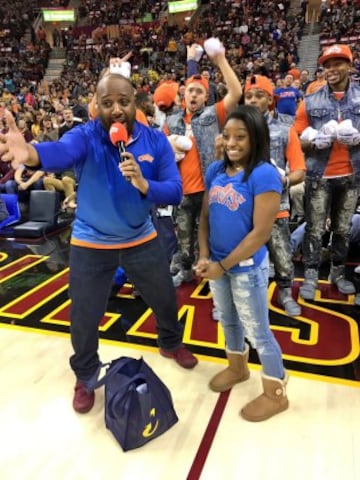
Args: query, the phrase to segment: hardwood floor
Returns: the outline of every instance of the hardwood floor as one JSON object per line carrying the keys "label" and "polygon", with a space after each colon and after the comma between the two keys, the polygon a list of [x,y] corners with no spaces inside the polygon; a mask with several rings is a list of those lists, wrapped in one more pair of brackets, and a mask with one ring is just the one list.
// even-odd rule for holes
{"label": "hardwood floor", "polygon": [[339,480],[360,480],[360,461],[358,453],[360,442],[360,382],[322,377],[291,372],[288,386],[289,410],[265,422],[252,424],[241,419],[238,414],[240,407],[260,392],[259,366],[252,366],[250,380],[233,388],[213,430],[213,442],[207,428],[220,396],[207,388],[208,379],[224,364],[223,360],[199,356],[200,364],[192,371],[183,370],[172,361],[162,358],[153,347],[121,347],[110,341],[102,341],[100,349],[103,362],[122,355],[137,357],[143,355],[145,359],[171,390],[179,422],[163,435],[139,449],[124,453],[112,435],[105,427],[103,417],[103,390],[98,391],[94,408],[87,415],[78,415],[72,409],[71,402],[74,379],[68,364],[71,347],[68,334],[40,333],[19,327],[1,325],[0,332],[0,426],[0,480],[143,480],[195,480],[237,480],[243,478],[254,480]]}

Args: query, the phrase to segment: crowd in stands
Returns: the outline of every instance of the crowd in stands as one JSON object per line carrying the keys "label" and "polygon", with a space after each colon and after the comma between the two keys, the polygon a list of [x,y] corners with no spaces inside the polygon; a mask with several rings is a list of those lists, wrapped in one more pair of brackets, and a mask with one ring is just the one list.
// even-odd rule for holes
{"label": "crowd in stands", "polygon": [[[220,11],[215,0],[202,8],[201,15],[195,15],[192,24],[172,25],[164,11],[164,2],[141,2],[135,5],[129,2],[109,2],[83,1],[79,11],[88,22],[69,30],[68,34],[66,67],[63,76],[65,83],[75,76],[86,82],[93,81],[108,62],[110,56],[121,56],[127,51],[132,50],[133,77],[138,87],[153,92],[159,79],[165,76],[175,76],[177,81],[183,80],[185,75],[184,66],[186,59],[186,46],[195,41],[200,43],[210,36],[217,36],[226,47],[231,64],[239,77],[244,80],[249,72],[257,72],[265,74],[275,80],[285,74],[290,67],[299,61],[297,49],[304,28],[304,15],[300,8],[295,16],[289,15],[289,2],[263,0],[258,2],[243,2],[233,1],[225,2]],[[210,69],[211,76],[215,78],[216,72],[205,57],[200,67]],[[140,20],[150,14],[151,21],[141,23]],[[222,80],[218,77],[217,84]]]}
{"label": "crowd in stands", "polygon": [[[0,75],[8,81],[6,88],[12,93],[19,87],[24,85],[29,86],[30,82],[38,82],[43,78],[48,62],[49,54],[51,49],[49,44],[44,37],[37,37],[31,26],[35,18],[35,7],[37,2],[33,0],[28,0],[24,2],[16,1],[9,7],[9,3],[4,1],[0,1],[0,49],[2,53],[0,60]],[[30,32],[30,38],[29,42],[23,32]]]}
{"label": "crowd in stands", "polygon": [[336,43],[343,43],[351,45],[354,57],[354,66],[359,69],[360,65],[360,2],[357,0],[341,0],[331,1],[327,0],[321,2],[319,21],[320,27],[320,45],[323,47]]}

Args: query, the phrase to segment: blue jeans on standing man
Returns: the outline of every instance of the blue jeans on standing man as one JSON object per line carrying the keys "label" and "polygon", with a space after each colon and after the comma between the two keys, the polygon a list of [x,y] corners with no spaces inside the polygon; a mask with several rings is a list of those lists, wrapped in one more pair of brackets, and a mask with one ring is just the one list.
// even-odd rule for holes
{"label": "blue jeans on standing man", "polygon": [[71,302],[70,314],[71,324],[71,340],[75,352],[70,359],[70,364],[78,380],[86,382],[97,372],[100,363],[98,353],[99,336],[98,331],[99,324],[106,310],[108,300],[116,269],[120,264],[125,270],[127,275],[135,285],[145,303],[152,309],[156,317],[156,325],[159,346],[166,350],[175,350],[182,342],[182,327],[178,320],[178,312],[176,296],[166,256],[157,238],[148,242],[134,247],[121,249],[95,249],[72,246],[70,252],[70,286],[69,291]]}
{"label": "blue jeans on standing man", "polygon": [[219,279],[210,281],[210,287],[213,297],[215,306],[219,313],[225,337],[227,349],[234,352],[243,352],[245,348],[245,336],[257,352],[265,375],[282,379],[285,374],[279,345],[270,328],[268,306],[268,278],[269,270],[268,257],[257,267],[253,267],[248,271],[240,273],[227,272]]}

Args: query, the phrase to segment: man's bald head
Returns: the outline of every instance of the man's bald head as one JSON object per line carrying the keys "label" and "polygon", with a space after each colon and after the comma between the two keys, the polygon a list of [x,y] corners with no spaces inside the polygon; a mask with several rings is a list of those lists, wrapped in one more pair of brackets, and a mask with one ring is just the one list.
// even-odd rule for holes
{"label": "man's bald head", "polygon": [[124,123],[129,133],[131,134],[133,130],[136,109],[135,102],[134,88],[130,80],[118,74],[108,74],[101,78],[98,83],[96,92],[97,104],[97,109],[101,122],[105,129],[109,130],[113,122],[117,122]]}

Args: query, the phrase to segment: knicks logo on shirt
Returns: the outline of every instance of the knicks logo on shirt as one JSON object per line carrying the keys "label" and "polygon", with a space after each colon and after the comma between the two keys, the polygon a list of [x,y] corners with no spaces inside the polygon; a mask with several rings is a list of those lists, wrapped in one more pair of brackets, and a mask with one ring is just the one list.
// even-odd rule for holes
{"label": "knicks logo on shirt", "polygon": [[220,204],[226,206],[229,210],[234,211],[238,209],[240,205],[246,201],[245,198],[234,189],[232,183],[230,183],[224,187],[220,186],[215,186],[210,190],[209,195],[209,204],[215,203]]}
{"label": "knicks logo on shirt", "polygon": [[145,154],[143,155],[142,155],[138,157],[138,161],[141,162],[148,161],[146,162],[152,163],[154,161],[154,157],[149,154]]}
{"label": "knicks logo on shirt", "polygon": [[295,98],[295,96],[296,96],[294,91],[285,91],[287,92],[282,92],[278,93],[278,95],[281,99],[286,98]]}

